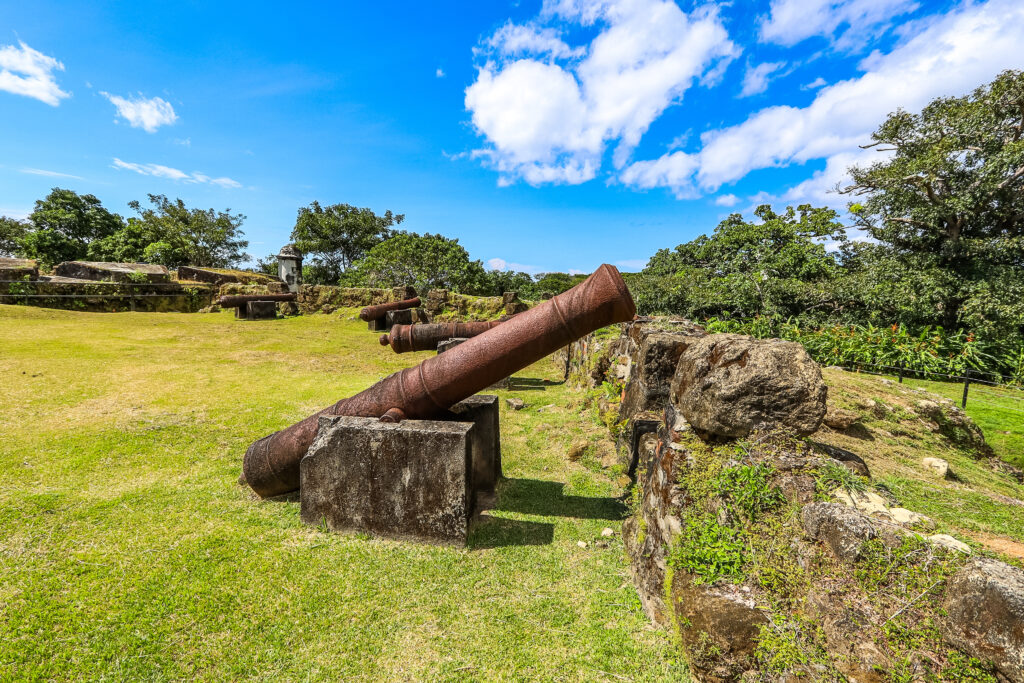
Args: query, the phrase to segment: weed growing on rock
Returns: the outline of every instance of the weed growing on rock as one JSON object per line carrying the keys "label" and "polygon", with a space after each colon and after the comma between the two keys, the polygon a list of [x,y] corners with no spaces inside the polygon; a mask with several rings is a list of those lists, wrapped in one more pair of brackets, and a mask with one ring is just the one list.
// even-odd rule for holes
{"label": "weed growing on rock", "polygon": [[720,525],[714,517],[705,517],[688,521],[681,543],[677,545],[669,559],[669,563],[676,568],[684,570],[695,576],[695,584],[713,583],[720,578],[736,578],[741,576],[743,567],[746,561],[746,547],[742,532],[727,526]]}
{"label": "weed growing on rock", "polygon": [[815,481],[817,492],[825,498],[832,492],[840,489],[849,492],[865,492],[868,488],[868,483],[865,478],[855,474],[833,460],[829,460],[815,470]]}
{"label": "weed growing on rock", "polygon": [[773,469],[767,464],[743,465],[723,470],[715,481],[715,487],[718,493],[733,506],[743,512],[747,520],[755,521],[764,513],[778,505],[783,499],[781,492],[771,484]]}

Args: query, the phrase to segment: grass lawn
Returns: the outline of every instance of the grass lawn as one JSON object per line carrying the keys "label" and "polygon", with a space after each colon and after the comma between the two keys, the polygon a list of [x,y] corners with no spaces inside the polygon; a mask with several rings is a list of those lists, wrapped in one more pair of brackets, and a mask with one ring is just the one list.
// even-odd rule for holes
{"label": "grass lawn", "polygon": [[[237,483],[243,452],[252,441],[422,359],[426,354],[395,355],[350,315],[317,315],[277,321],[237,322],[228,314],[92,314],[0,305],[0,680],[75,679],[584,680],[687,680],[686,669],[668,635],[651,628],[639,605],[618,533],[623,515],[620,486],[591,462],[568,463],[565,449],[579,434],[602,438],[592,416],[572,407],[576,396],[563,386],[497,393],[524,398],[528,408],[517,413],[501,405],[504,481],[495,507],[475,527],[466,550],[326,533],[300,524],[298,502],[261,501]],[[555,364],[545,360],[520,374],[525,377],[561,379]],[[617,532],[609,548],[595,545],[606,525]]]}
{"label": "grass lawn", "polygon": [[[973,384],[969,388],[965,412],[981,427],[989,444],[1000,458],[1018,467],[1024,468],[1024,390]],[[963,394],[963,384],[905,379],[904,383],[912,387],[921,387],[951,399],[959,405]]]}

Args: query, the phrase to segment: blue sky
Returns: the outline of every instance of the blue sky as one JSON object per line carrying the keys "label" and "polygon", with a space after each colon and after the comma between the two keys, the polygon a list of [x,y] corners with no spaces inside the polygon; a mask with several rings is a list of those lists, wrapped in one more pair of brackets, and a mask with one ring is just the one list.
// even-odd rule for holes
{"label": "blue sky", "polygon": [[183,198],[190,205],[243,212],[252,255],[265,256],[287,242],[297,209],[315,199],[406,213],[405,229],[456,236],[472,255],[497,268],[589,271],[604,261],[634,271],[653,253],[709,231],[731,211],[748,212],[759,203],[843,205],[829,190],[843,180],[846,167],[878,157],[859,148],[888,112],[900,107],[916,110],[936,96],[963,94],[1007,68],[1024,68],[1024,4],[1016,0],[977,2],[775,0],[758,3],[681,4],[666,0],[561,0],[509,2],[248,3],[48,2],[0,3],[0,214],[23,217],[54,185],[94,194],[110,209],[128,216],[127,202],[151,193]]}

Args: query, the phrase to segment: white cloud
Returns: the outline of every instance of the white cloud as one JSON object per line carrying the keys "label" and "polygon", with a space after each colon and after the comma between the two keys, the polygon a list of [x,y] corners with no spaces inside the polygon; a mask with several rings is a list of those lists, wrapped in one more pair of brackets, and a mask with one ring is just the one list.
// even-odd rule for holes
{"label": "white cloud", "polygon": [[187,147],[191,147],[191,138],[179,138],[172,140],[173,144]]}
{"label": "white cloud", "polygon": [[740,97],[746,97],[763,92],[767,89],[769,82],[775,74],[785,66],[786,62],[766,62],[753,67],[748,66],[747,70],[744,77]]}
{"label": "white cloud", "polygon": [[67,178],[71,179],[84,180],[80,176],[59,172],[33,168],[22,168],[19,172],[26,174],[48,177]]}
{"label": "white cloud", "polygon": [[918,110],[936,97],[962,94],[990,80],[1003,69],[1024,67],[1024,52],[1019,49],[1020,38],[1024,33],[1024,5],[1014,0],[992,0],[985,4],[969,5],[935,20],[887,54],[873,54],[861,62],[862,75],[822,88],[808,107],[775,106],[760,110],[738,125],[702,134],[702,149],[696,154],[673,153],[652,161],[636,162],[622,173],[623,181],[641,188],[667,187],[680,196],[695,196],[697,189],[713,193],[723,184],[736,181],[753,170],[799,164],[816,159],[826,159],[826,172],[816,175],[799,191],[807,196],[822,196],[824,184],[839,182],[841,165],[864,144],[889,113],[897,109]]}
{"label": "white cloud", "polygon": [[[672,0],[613,0],[606,2],[587,1],[547,3],[541,15],[542,20],[601,26],[596,36],[586,48],[572,48],[563,42],[557,29],[506,24],[487,42],[499,55],[481,66],[476,81],[466,89],[465,103],[477,131],[490,145],[474,154],[500,173],[499,184],[510,184],[520,178],[532,184],[586,182],[597,175],[607,143],[618,143],[613,159],[617,168],[623,166],[652,122],[668,107],[679,102],[686,90],[697,81],[706,82],[720,76],[721,68],[738,54],[714,8],[705,7],[686,15]],[[501,60],[520,53],[533,56]],[[559,65],[557,59],[571,60]]]}
{"label": "white cloud", "polygon": [[500,258],[492,258],[486,261],[487,266],[492,270],[501,271],[525,272],[533,276],[542,270],[538,266],[509,262]]}
{"label": "white cloud", "polygon": [[714,203],[719,206],[728,207],[735,206],[740,200],[740,198],[734,194],[724,194],[715,198]]}
{"label": "white cloud", "polygon": [[435,76],[438,78],[444,78],[446,74],[440,67],[436,69]]}
{"label": "white cloud", "polygon": [[588,274],[587,271],[582,271],[584,270],[570,268],[567,272],[568,275],[583,275]]}
{"label": "white cloud", "polygon": [[101,91],[101,95],[107,98],[116,108],[119,116],[125,120],[134,128],[141,128],[149,133],[155,132],[160,126],[173,124],[178,118],[171,104],[159,97],[145,99],[140,93],[138,97],[128,99]]}
{"label": "white cloud", "polygon": [[529,55],[538,56],[548,55],[552,58],[569,58],[582,56],[587,50],[583,47],[572,48],[561,39],[559,31],[551,27],[541,27],[533,24],[517,25],[509,21],[498,30],[486,41],[486,45],[502,55],[511,56]]}
{"label": "white cloud", "polygon": [[5,216],[17,220],[26,220],[32,212],[32,209],[20,208],[14,208],[0,207],[0,216]]}
{"label": "white cloud", "polygon": [[241,183],[228,177],[222,177],[214,178],[199,172],[186,173],[178,169],[158,164],[143,164],[127,162],[114,157],[112,167],[119,170],[129,170],[139,174],[189,183],[213,184],[223,188],[230,189],[242,187]]}
{"label": "white cloud", "polygon": [[813,36],[820,36],[836,39],[838,48],[845,49],[862,45],[867,39],[884,31],[890,19],[914,11],[920,5],[914,0],[772,0],[769,16],[761,18],[760,37],[762,41],[791,46]]}
{"label": "white cloud", "polygon": [[6,45],[0,48],[0,91],[33,98],[53,106],[58,106],[61,99],[70,97],[70,94],[60,89],[56,81],[54,71],[64,71],[64,65],[55,59],[31,48],[20,40],[18,46]]}
{"label": "white cloud", "polygon": [[817,89],[827,84],[827,82],[824,78],[819,76],[809,83],[801,87],[806,90],[812,90]]}
{"label": "white cloud", "polygon": [[642,269],[648,264],[648,259],[644,258],[639,259],[627,259],[615,261],[615,266],[626,269]]}

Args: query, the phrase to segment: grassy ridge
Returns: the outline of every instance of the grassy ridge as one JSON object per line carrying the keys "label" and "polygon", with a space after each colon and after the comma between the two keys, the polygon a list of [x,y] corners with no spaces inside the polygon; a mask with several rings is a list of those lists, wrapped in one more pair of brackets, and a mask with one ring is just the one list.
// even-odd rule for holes
{"label": "grassy ridge", "polygon": [[[562,386],[499,393],[523,398],[530,406],[519,413],[501,408],[505,481],[494,509],[475,527],[467,550],[323,533],[299,523],[297,502],[261,502],[236,484],[242,452],[251,441],[427,356],[391,354],[359,322],[333,316],[308,316],[280,321],[239,322],[224,314],[94,314],[0,306],[0,471],[0,678],[292,679],[573,680],[677,680],[687,675],[666,634],[651,630],[639,606],[617,534],[608,549],[594,544],[604,527],[620,528],[619,486],[587,463],[568,463],[564,451],[575,434],[599,434],[591,418],[571,407],[573,396]],[[521,375],[558,379],[558,368],[543,361]]]}

